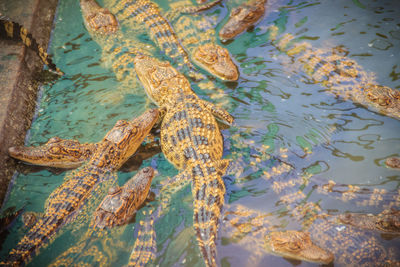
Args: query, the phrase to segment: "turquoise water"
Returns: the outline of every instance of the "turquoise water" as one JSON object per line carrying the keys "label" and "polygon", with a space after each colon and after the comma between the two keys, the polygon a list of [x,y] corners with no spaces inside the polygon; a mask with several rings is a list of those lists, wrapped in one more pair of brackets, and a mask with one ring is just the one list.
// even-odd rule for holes
{"label": "turquoise water", "polygon": [[[239,36],[233,41],[223,45],[228,49],[238,66],[241,74],[238,82],[228,83],[212,80],[219,89],[201,89],[194,83],[193,88],[200,97],[222,106],[236,118],[235,126],[221,131],[224,137],[224,158],[230,158],[233,162],[228,174],[224,177],[227,188],[224,211],[240,206],[265,214],[271,214],[280,230],[299,228],[288,214],[283,212],[284,206],[272,188],[274,173],[272,168],[279,158],[294,165],[298,175],[313,174],[316,181],[332,180],[338,183],[357,185],[370,190],[377,188],[392,191],[399,189],[400,172],[384,167],[384,158],[391,156],[400,156],[400,121],[376,113],[334,95],[323,85],[312,83],[306,73],[298,69],[288,56],[278,50],[270,43],[267,27],[275,23],[283,28],[284,32],[303,37],[315,50],[343,46],[348,52],[348,57],[355,60],[367,72],[374,75],[378,84],[400,89],[400,4],[396,1],[348,1],[275,1],[268,2],[266,15],[255,27]],[[98,142],[118,119],[129,119],[140,114],[146,109],[153,106],[147,98],[140,85],[117,80],[114,74],[102,60],[101,47],[91,39],[82,22],[78,1],[60,1],[50,49],[56,63],[67,75],[50,85],[44,85],[38,111],[27,139],[27,145],[41,145],[53,136],[78,140],[82,142]],[[203,266],[192,227],[192,197],[189,185],[176,195],[166,216],[156,223],[158,251],[156,263],[161,266]],[[54,172],[48,169],[35,169],[33,173],[18,174],[3,209],[13,206],[30,211],[43,212],[43,205],[50,193],[63,182],[66,172]],[[314,264],[303,262],[290,262],[280,257],[269,255],[256,245],[250,246],[243,242],[230,242],[229,221],[222,220],[217,242],[218,260],[224,266],[232,266],[276,264],[283,266],[301,265],[308,266]],[[381,212],[381,206],[362,206],[320,194],[309,186],[304,190],[309,193],[309,200],[318,201],[323,212],[337,214],[348,211],[357,212]],[[63,232],[32,261],[28,266],[46,266],[60,254],[79,240],[81,232],[73,228]],[[123,246],[110,246],[112,266],[121,266],[127,262],[137,228],[137,222],[145,217],[140,212],[134,223],[127,226],[123,234],[108,235],[109,239],[123,242]],[[177,174],[177,170],[160,153],[142,162],[142,167],[151,166],[157,169],[159,175],[153,180],[152,189],[156,194],[161,187],[160,182]],[[205,14],[216,19],[216,32],[222,27],[231,8],[239,5],[241,1],[228,1]],[[1,253],[2,258],[21,238],[26,231],[19,220],[3,245]],[[135,173],[135,167],[126,166],[118,173],[120,186]],[[385,247],[399,247],[399,240],[379,238]],[[273,179],[267,179],[269,173]],[[156,201],[148,205],[157,205]]]}

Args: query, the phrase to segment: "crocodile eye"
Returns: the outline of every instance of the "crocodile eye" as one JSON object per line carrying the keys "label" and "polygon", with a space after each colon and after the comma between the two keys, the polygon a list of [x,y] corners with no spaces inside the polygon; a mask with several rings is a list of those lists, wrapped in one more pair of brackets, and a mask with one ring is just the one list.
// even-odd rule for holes
{"label": "crocodile eye", "polygon": [[218,57],[217,56],[215,53],[211,52],[211,53],[204,54],[204,58],[203,56],[202,61],[207,62],[205,63],[212,65],[210,64],[214,64],[217,60]]}
{"label": "crocodile eye", "polygon": [[250,12],[249,15],[248,13],[244,19],[244,21],[249,22],[250,22],[254,19],[255,15],[253,12]]}
{"label": "crocodile eye", "polygon": [[116,187],[111,187],[108,192],[109,195],[113,195],[117,193],[121,190],[120,187],[114,186]]}
{"label": "crocodile eye", "polygon": [[118,120],[115,125],[115,126],[120,127],[128,124],[129,123],[125,120]]}
{"label": "crocodile eye", "polygon": [[231,12],[231,16],[235,16],[241,12],[242,8],[240,7],[236,7],[238,8],[234,8]]}
{"label": "crocodile eye", "polygon": [[52,147],[49,149],[50,153],[55,154],[59,154],[61,152],[61,148],[59,146],[55,146],[53,147]]}
{"label": "crocodile eye", "polygon": [[60,140],[62,139],[56,136],[51,138],[50,138],[47,143],[54,143],[62,141]]}
{"label": "crocodile eye", "polygon": [[289,245],[289,249],[293,251],[297,251],[301,249],[301,244],[300,246],[299,242],[290,242]]}
{"label": "crocodile eye", "polygon": [[121,199],[128,200],[130,195],[131,195],[130,192],[126,191],[124,191],[121,196],[123,198]]}

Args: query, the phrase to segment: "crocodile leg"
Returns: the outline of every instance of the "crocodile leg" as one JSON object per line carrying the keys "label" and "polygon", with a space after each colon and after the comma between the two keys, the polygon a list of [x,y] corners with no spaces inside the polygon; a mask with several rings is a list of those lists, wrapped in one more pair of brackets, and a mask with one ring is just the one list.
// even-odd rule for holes
{"label": "crocodile leg", "polygon": [[200,100],[208,110],[210,112],[216,117],[229,124],[231,126],[234,121],[234,119],[227,111],[220,107],[218,107],[210,102],[204,100]]}

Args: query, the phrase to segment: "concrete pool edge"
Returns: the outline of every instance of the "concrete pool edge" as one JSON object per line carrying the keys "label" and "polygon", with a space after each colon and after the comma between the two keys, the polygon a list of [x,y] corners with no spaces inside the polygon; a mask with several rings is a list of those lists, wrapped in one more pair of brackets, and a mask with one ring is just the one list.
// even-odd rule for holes
{"label": "concrete pool edge", "polygon": [[[1,40],[0,45],[2,48],[0,52],[0,158],[0,206],[2,204],[10,183],[12,177],[16,169],[17,162],[8,156],[8,148],[12,146],[23,145],[27,131],[30,127],[37,103],[36,104],[39,84],[33,76],[42,70],[43,65],[39,58],[33,51],[19,43],[5,40]],[[20,5],[18,10],[19,14],[13,14],[13,10],[1,9],[8,4],[0,5],[0,12],[14,20],[22,24],[28,29],[41,45],[47,47],[49,41],[58,0],[27,0],[23,1],[18,1]]]}

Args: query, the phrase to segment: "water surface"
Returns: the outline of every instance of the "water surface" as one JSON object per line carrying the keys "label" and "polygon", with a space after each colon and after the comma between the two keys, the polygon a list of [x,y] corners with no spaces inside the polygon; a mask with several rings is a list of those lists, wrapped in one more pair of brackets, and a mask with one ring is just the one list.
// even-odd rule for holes
{"label": "water surface", "polygon": [[[323,85],[311,82],[307,74],[297,68],[286,54],[279,51],[271,43],[267,30],[270,25],[277,24],[287,33],[303,37],[314,49],[329,49],[340,46],[348,51],[348,57],[357,61],[364,70],[374,76],[376,83],[400,90],[400,4],[396,1],[350,0],[324,1],[288,1],[272,0],[267,5],[267,12],[258,25],[224,45],[228,49],[239,67],[241,75],[237,83],[224,83],[209,77],[217,88],[201,89],[196,84],[192,84],[197,94],[202,98],[222,106],[235,117],[236,125],[222,131],[224,138],[224,158],[232,159],[233,163],[228,174],[224,177],[227,188],[225,212],[239,205],[266,214],[273,214],[279,230],[300,228],[287,213],[283,212],[284,206],[271,188],[274,176],[273,167],[282,159],[294,165],[298,175],[312,175],[317,184],[332,180],[338,183],[357,185],[372,191],[376,188],[394,191],[399,189],[400,172],[384,167],[384,158],[391,156],[400,156],[400,121],[376,113],[333,94]],[[144,93],[139,83],[133,85],[116,79],[115,75],[102,60],[101,47],[91,39],[82,22],[78,1],[60,1],[50,49],[56,63],[67,75],[50,85],[44,85],[36,116],[25,145],[41,145],[53,136],[74,139],[84,142],[98,142],[118,119],[128,119],[137,116],[152,105]],[[156,263],[161,266],[203,266],[192,226],[192,197],[189,185],[175,195],[167,215],[156,223],[158,251]],[[14,206],[29,211],[43,212],[43,205],[50,193],[63,182],[65,172],[55,172],[45,169],[37,171],[18,174],[3,209]],[[261,253],[262,249],[232,242],[223,219],[217,242],[218,258],[223,266],[263,265],[270,264],[308,266],[312,263],[286,261],[282,258]],[[345,211],[380,213],[382,206],[361,206],[321,194],[311,188],[306,188],[310,201],[318,201],[323,213],[339,214]],[[39,254],[28,266],[44,266],[50,264],[55,257],[77,242],[82,233],[69,228]],[[126,265],[133,244],[138,221],[144,217],[140,212],[135,222],[127,226],[123,235],[108,236],[110,240],[121,241],[124,245],[112,247],[112,266]],[[158,175],[153,181],[152,190],[158,192],[162,181],[177,174],[177,170],[160,153],[142,162],[142,167],[151,166],[157,169]],[[216,20],[216,33],[221,28],[232,8],[239,5],[241,1],[228,1],[204,14]],[[19,220],[2,246],[1,258],[18,242],[26,231]],[[136,172],[128,167],[118,173],[120,186]],[[399,247],[398,239],[387,240],[380,238],[385,247]],[[148,205],[157,205],[156,201]]]}

